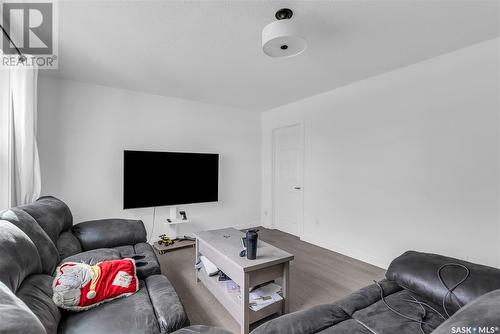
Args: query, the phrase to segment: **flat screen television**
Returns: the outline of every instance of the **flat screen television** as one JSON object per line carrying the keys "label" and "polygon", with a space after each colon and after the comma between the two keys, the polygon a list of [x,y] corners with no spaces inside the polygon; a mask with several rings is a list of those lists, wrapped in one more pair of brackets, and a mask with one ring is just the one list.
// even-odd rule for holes
{"label": "flat screen television", "polygon": [[218,180],[219,154],[195,153],[163,152],[142,151],[124,150],[124,164],[123,205],[124,209],[145,207],[164,206],[218,201]]}

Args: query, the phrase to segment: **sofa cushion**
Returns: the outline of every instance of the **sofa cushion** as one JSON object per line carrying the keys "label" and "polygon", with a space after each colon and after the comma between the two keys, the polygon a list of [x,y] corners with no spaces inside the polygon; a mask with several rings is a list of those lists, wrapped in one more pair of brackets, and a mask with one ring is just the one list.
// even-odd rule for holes
{"label": "sofa cushion", "polygon": [[373,332],[368,329],[356,320],[352,319],[348,319],[337,324],[333,326],[317,332],[317,334],[373,334]]}
{"label": "sofa cushion", "polygon": [[125,245],[123,246],[113,247],[113,249],[117,250],[119,253],[121,257],[131,257],[135,255],[136,255],[134,247],[134,245]]}
{"label": "sofa cushion", "polygon": [[103,248],[101,249],[96,249],[79,253],[68,257],[62,260],[61,263],[71,262],[84,263],[91,265],[94,265],[100,262],[105,261],[117,259],[121,258],[119,251],[115,249],[111,248]]}
{"label": "sofa cushion", "polygon": [[78,238],[84,251],[99,248],[114,247],[126,245],[130,245],[146,241],[146,231],[143,223],[139,220],[113,219],[103,219],[101,220],[89,221],[79,224],[73,226],[72,231],[74,235]]}
{"label": "sofa cushion", "polygon": [[0,334],[46,334],[45,328],[35,314],[27,307],[23,301],[15,296],[8,286],[1,282],[0,283]]}
{"label": "sofa cushion", "polygon": [[34,218],[51,239],[55,245],[61,232],[69,229],[72,227],[73,221],[72,215],[70,210],[66,204],[57,198],[50,196],[39,197],[38,200],[30,204],[20,206],[16,207],[26,212]]}
{"label": "sofa cushion", "polygon": [[19,287],[24,279],[30,274],[41,273],[41,262],[37,248],[31,239],[17,227],[8,221],[0,220],[0,281],[4,283],[10,289],[15,292]]}
{"label": "sofa cushion", "polygon": [[134,246],[135,255],[142,256],[145,258],[135,260],[137,264],[137,273],[139,277],[148,277],[146,276],[161,274],[160,266],[156,255],[151,245],[147,243],[139,243]]}
{"label": "sofa cushion", "polygon": [[473,331],[472,329],[472,333],[494,333],[499,331],[494,328],[500,328],[500,290],[495,290],[484,295],[478,298],[461,309],[450,318],[439,326],[432,334],[448,334],[453,332],[451,328],[471,328],[476,327],[489,328]]}
{"label": "sofa cushion", "polygon": [[52,288],[53,277],[45,274],[37,274],[35,275],[30,275],[25,279],[17,292],[17,297],[21,299],[38,318],[44,327],[47,334],[57,333],[58,324],[61,318],[61,313],[59,309],[52,300],[53,291]]}
{"label": "sofa cushion", "polygon": [[169,280],[164,275],[154,275],[146,278],[145,282],[160,329],[160,333],[164,334],[172,332],[188,325],[189,323],[187,316],[177,294]]}
{"label": "sofa cushion", "polygon": [[325,304],[312,307],[308,309],[283,315],[278,318],[269,321],[263,324],[254,330],[251,334],[294,334],[292,333],[309,334],[316,333],[327,328],[335,325],[350,318],[340,307],[332,304]]}
{"label": "sofa cushion", "polygon": [[104,248],[91,250],[76,254],[63,259],[60,263],[73,262],[85,263],[91,265],[104,261],[125,258],[132,257],[136,255],[142,256],[136,260],[136,264],[137,274],[140,279],[152,275],[161,273],[160,266],[152,248],[149,244],[142,243],[135,245],[121,246],[113,248]]}
{"label": "sofa cushion", "polygon": [[60,235],[57,241],[57,251],[58,249],[60,259],[64,259],[64,258],[83,252],[79,240],[69,231],[63,231]]}
{"label": "sofa cushion", "polygon": [[51,274],[54,272],[55,268],[59,261],[59,257],[58,252],[53,242],[33,217],[24,211],[17,208],[13,208],[0,213],[1,219],[5,219],[20,228],[31,240],[35,245],[40,256],[42,267],[42,272],[46,274]]}
{"label": "sofa cushion", "polygon": [[83,333],[102,334],[111,334],[134,333],[155,334],[159,334],[159,327],[146,287],[141,280],[139,291],[131,296],[114,300],[87,311],[76,313],[70,313],[61,321],[58,332],[60,334],[79,334]]}
{"label": "sofa cushion", "polygon": [[[355,312],[352,317],[365,327],[376,333],[388,333],[409,334],[420,333],[420,328],[419,323],[404,318],[390,310],[384,302],[380,299],[376,302]],[[386,302],[394,309],[401,313],[414,319],[422,320],[423,312],[419,305],[407,300],[413,300],[407,291],[402,290],[385,296]],[[435,312],[426,308],[427,317],[423,320],[430,324],[423,327],[427,334],[445,320]]]}
{"label": "sofa cushion", "polygon": [[[342,308],[349,316],[352,316],[355,312],[371,305],[376,302],[380,300],[380,288],[376,284],[372,284],[356,291],[350,294],[344,298],[334,303]],[[383,290],[385,296],[389,295],[402,290],[402,288],[395,283],[387,280],[383,280],[379,282],[379,283]]]}
{"label": "sofa cushion", "polygon": [[[439,255],[409,251],[392,261],[386,274],[386,276],[389,280],[394,281],[399,285],[431,301],[436,304],[441,305],[443,298],[447,293],[447,289],[442,284],[439,279],[437,272],[442,265],[452,263],[457,263],[466,266],[470,271],[469,277],[452,292],[460,301],[464,305],[484,294],[493,290],[500,289],[500,269],[489,267]],[[465,276],[466,272],[464,268],[454,266],[450,266],[443,269],[441,273],[444,282],[450,287],[457,283]],[[448,296],[446,305],[449,313],[454,313],[459,307],[454,296]],[[453,298],[453,302],[449,301]]]}

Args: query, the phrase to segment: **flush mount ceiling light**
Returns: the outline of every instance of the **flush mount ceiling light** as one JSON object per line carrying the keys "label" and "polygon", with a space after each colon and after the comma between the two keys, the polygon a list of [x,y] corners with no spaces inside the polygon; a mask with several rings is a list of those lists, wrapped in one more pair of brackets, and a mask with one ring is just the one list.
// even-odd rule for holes
{"label": "flush mount ceiling light", "polygon": [[305,40],[302,36],[301,28],[297,21],[291,20],[293,13],[289,8],[284,8],[277,11],[275,15],[277,20],[265,26],[262,32],[262,47],[265,54],[271,57],[289,57],[297,55],[301,53],[305,50],[307,45]]}

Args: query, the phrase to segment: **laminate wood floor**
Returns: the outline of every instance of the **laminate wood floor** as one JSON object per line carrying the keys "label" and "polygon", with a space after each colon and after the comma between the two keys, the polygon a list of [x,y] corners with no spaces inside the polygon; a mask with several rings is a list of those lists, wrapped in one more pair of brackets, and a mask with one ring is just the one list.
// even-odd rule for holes
{"label": "laminate wood floor", "polygon": [[[271,230],[259,226],[259,238],[294,255],[295,259],[291,263],[290,267],[291,289],[290,312],[306,309],[314,305],[330,303],[341,298],[358,289],[384,277],[385,271],[380,268],[302,241],[297,237],[278,230]],[[163,273],[167,276],[175,288],[184,306],[188,316],[192,324],[202,324],[220,327],[235,333],[239,333],[239,325],[203,285],[195,282],[194,266],[195,252],[194,248],[185,248],[158,255]]]}

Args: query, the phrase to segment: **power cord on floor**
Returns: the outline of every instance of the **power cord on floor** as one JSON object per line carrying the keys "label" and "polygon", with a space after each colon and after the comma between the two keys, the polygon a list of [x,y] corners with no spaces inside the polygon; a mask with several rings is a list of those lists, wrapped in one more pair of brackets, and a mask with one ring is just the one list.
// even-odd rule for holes
{"label": "power cord on floor", "polygon": [[[420,329],[422,334],[426,334],[426,333],[423,327],[424,325],[433,326],[428,322],[424,321],[427,315],[426,306],[433,311],[445,320],[450,317],[449,313],[446,306],[446,301],[449,296],[455,296],[457,305],[459,306],[459,310],[463,306],[459,299],[456,296],[453,291],[468,279],[470,275],[470,270],[464,265],[457,263],[448,263],[439,267],[437,271],[437,275],[440,282],[447,291],[442,300],[442,306],[446,317],[429,304],[419,301],[415,298],[412,294],[408,293],[412,299],[403,299],[403,301],[414,303],[419,305],[423,312],[421,319],[414,318],[410,316],[404,314],[391,307],[385,299],[383,289],[379,282],[375,281],[374,282],[378,287],[380,291],[381,299],[388,309],[394,313],[408,320],[419,323]],[[447,286],[441,274],[443,269],[451,266],[456,266],[465,269],[466,273],[464,277],[458,282],[451,287]],[[452,297],[449,301],[453,301]]]}

